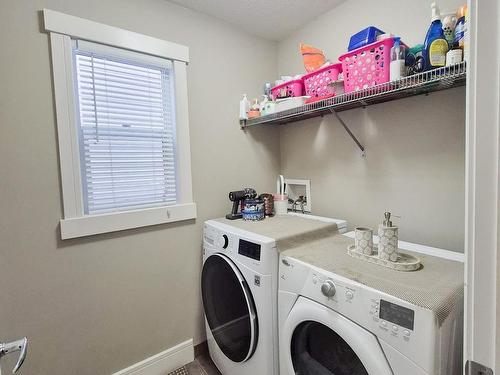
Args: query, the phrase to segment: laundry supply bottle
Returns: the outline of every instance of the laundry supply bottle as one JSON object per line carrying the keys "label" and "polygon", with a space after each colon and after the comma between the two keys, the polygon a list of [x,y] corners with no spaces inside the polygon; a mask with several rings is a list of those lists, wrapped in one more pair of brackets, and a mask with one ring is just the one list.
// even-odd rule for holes
{"label": "laundry supply bottle", "polygon": [[467,24],[468,14],[468,10],[467,5],[461,6],[457,14],[458,20],[455,28],[453,46],[461,48],[464,52],[464,56],[466,55],[465,51],[466,37],[468,30],[467,31],[468,26]]}
{"label": "laundry supply bottle", "polygon": [[250,109],[250,103],[248,99],[246,94],[244,94],[242,100],[240,101],[239,114],[239,118],[240,120],[244,120],[248,119],[248,112]]}
{"label": "laundry supply bottle", "polygon": [[419,44],[415,46],[410,48],[409,48],[406,54],[405,63],[407,70],[407,75],[411,75],[423,72],[425,68],[425,63],[423,55],[423,44]]}
{"label": "laundry supply bottle", "polygon": [[445,66],[446,60],[446,53],[449,51],[448,42],[445,37],[440,16],[439,8],[435,2],[431,3],[432,14],[431,18],[432,22],[427,33],[424,44],[425,70],[428,70]]}
{"label": "laundry supply bottle", "polygon": [[469,44],[470,22],[470,17],[468,8],[466,7],[464,12],[465,12],[464,36],[463,41],[463,49],[464,61],[468,61],[469,53]]}
{"label": "laundry supply bottle", "polygon": [[448,42],[449,49],[451,49],[453,46],[455,34],[455,29],[457,21],[457,17],[455,13],[451,13],[445,15],[442,21],[443,29],[444,34],[446,39]]}
{"label": "laundry supply bottle", "polygon": [[266,108],[269,101],[268,96],[264,94],[262,99],[259,105],[260,113],[261,115],[265,115],[266,113]]}
{"label": "laundry supply bottle", "polygon": [[390,57],[391,55],[390,70],[390,80],[393,81],[397,80],[405,76],[406,74],[405,60],[406,50],[401,43],[400,37],[394,37],[394,44],[391,50]]}

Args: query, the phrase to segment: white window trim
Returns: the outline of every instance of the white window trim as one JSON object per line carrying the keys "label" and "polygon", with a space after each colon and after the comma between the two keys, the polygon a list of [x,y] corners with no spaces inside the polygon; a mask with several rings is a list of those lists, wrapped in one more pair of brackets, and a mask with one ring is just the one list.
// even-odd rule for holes
{"label": "white window trim", "polygon": [[151,55],[184,62],[189,63],[189,47],[127,30],[107,25],[78,17],[69,15],[55,11],[43,9],[44,21],[44,27],[47,32],[69,35],[74,38],[86,40],[109,45],[115,47],[121,48],[144,53]]}
{"label": "white window trim", "polygon": [[[60,222],[61,238],[66,239],[86,236],[196,218],[196,206],[193,201],[191,169],[186,66],[189,61],[189,51],[188,47],[107,25],[45,9],[43,9],[45,29],[50,35],[55,101],[56,110],[64,217]],[[71,38],[81,39],[173,60],[175,87],[177,154],[177,182],[179,187],[176,205],[141,209],[95,215],[85,215],[83,208],[80,168],[80,158],[77,133],[73,75],[72,46]]]}

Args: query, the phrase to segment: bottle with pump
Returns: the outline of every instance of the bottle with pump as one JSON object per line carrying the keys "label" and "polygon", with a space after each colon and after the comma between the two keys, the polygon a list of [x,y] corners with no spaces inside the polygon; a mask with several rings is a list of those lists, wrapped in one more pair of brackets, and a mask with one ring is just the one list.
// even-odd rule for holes
{"label": "bottle with pump", "polygon": [[440,17],[440,13],[437,5],[434,1],[431,5],[432,12],[432,16],[431,18],[432,22],[427,33],[424,44],[425,70],[428,70],[445,66],[446,60],[446,54],[449,48],[448,43],[444,34],[442,23]]}
{"label": "bottle with pump", "polygon": [[406,51],[405,47],[401,43],[400,37],[394,37],[394,44],[391,50],[390,57],[391,55],[390,70],[390,80],[393,81],[397,80],[405,76],[406,74],[405,60],[406,56]]}
{"label": "bottle with pump", "polygon": [[398,227],[393,225],[390,212],[385,212],[383,222],[379,225],[378,230],[379,241],[378,248],[378,256],[382,259],[391,261],[396,262],[398,258]]}

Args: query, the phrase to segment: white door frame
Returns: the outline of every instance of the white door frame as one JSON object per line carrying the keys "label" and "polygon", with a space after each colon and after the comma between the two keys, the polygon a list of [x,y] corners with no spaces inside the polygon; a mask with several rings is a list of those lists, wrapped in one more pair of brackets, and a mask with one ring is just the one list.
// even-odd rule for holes
{"label": "white door frame", "polygon": [[465,281],[465,335],[464,358],[478,363],[494,370],[500,375],[500,358],[495,360],[496,353],[500,351],[500,322],[496,323],[497,296],[497,281],[498,266],[497,253],[498,247],[499,179],[499,107],[500,39],[498,23],[499,17],[499,0],[468,0],[470,15],[470,58],[468,63],[466,133],[466,186]]}

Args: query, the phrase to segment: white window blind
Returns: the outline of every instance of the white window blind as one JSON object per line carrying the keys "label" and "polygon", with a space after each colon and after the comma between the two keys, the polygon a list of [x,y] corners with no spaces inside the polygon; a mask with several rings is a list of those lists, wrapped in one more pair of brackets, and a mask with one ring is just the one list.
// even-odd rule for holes
{"label": "white window blind", "polygon": [[85,215],[163,205],[175,204],[177,200],[174,86],[172,64],[169,60],[161,59],[91,43],[78,41],[73,50],[77,88],[79,139],[83,195]]}

